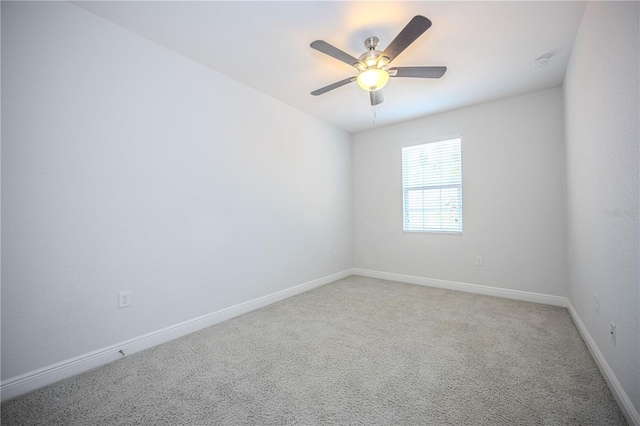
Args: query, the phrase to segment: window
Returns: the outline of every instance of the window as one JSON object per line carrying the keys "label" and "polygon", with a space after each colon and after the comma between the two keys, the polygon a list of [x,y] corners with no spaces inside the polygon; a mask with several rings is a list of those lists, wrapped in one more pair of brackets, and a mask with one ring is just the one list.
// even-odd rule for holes
{"label": "window", "polygon": [[403,147],[402,153],[404,225],[404,232],[418,232],[462,234],[462,178],[461,155],[461,138],[447,140]]}

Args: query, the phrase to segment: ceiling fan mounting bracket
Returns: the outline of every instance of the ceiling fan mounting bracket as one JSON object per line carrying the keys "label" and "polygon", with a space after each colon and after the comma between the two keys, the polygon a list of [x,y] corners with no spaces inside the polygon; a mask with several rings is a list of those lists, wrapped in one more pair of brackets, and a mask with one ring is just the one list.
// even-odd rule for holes
{"label": "ceiling fan mounting bracket", "polygon": [[377,47],[379,43],[379,39],[377,37],[373,36],[366,39],[365,38],[364,44],[367,50],[376,50]]}

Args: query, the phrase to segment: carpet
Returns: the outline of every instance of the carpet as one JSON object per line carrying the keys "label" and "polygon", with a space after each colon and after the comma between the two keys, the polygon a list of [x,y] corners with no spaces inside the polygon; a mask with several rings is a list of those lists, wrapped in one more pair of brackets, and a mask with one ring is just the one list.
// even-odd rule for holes
{"label": "carpet", "polygon": [[136,354],[2,403],[1,425],[623,425],[627,423],[565,308],[425,287],[356,276],[351,276]]}

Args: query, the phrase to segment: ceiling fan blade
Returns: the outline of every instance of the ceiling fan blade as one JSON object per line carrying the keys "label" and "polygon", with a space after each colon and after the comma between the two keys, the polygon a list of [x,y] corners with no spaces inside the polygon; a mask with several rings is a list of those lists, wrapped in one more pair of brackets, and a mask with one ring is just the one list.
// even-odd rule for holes
{"label": "ceiling fan blade", "polygon": [[380,104],[384,101],[384,98],[382,90],[378,90],[376,91],[369,91],[370,95],[371,105],[374,106]]}
{"label": "ceiling fan blade", "polygon": [[311,92],[311,95],[317,96],[352,82],[356,80],[358,78],[354,76],[337,82]]}
{"label": "ceiling fan blade", "polygon": [[326,54],[347,64],[352,66],[356,66],[358,64],[362,64],[364,66],[358,59],[339,49],[333,46],[322,40],[317,40],[309,44],[312,48]]}
{"label": "ceiling fan blade", "polygon": [[418,67],[404,67],[390,68],[389,73],[391,77],[425,78],[438,78],[442,77],[445,73],[447,69],[445,66],[420,66]]}
{"label": "ceiling fan blade", "polygon": [[387,57],[389,62],[393,61],[395,57],[403,51],[421,35],[432,25],[431,21],[427,18],[420,15],[416,15],[411,20],[388,46],[379,57]]}

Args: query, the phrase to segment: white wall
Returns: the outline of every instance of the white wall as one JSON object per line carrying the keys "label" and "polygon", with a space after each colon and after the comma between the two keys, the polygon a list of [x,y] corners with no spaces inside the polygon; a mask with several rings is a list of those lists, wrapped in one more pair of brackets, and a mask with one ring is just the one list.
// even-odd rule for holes
{"label": "white wall", "polygon": [[[2,379],[6,379],[261,296],[351,268],[350,155],[349,135],[65,2],[2,2]],[[117,310],[117,293],[132,290],[132,307]]]}
{"label": "white wall", "polygon": [[[566,127],[567,210],[569,291],[567,297],[635,407],[636,412],[640,412],[640,335],[639,218],[639,149],[640,143],[639,74],[639,2],[589,2],[576,38],[564,84]],[[613,345],[609,330],[611,321],[617,325],[617,345]],[[600,296],[600,314],[595,311],[595,294]]]}
{"label": "white wall", "polygon": [[[352,156],[353,166],[354,268],[358,268],[559,296],[565,296],[564,197],[564,164],[562,91],[555,88],[453,111],[361,133],[353,137]],[[425,142],[458,134],[462,134],[463,190],[463,236],[403,233],[402,225],[401,145],[409,143]],[[485,266],[475,266],[475,256],[483,256]]]}

